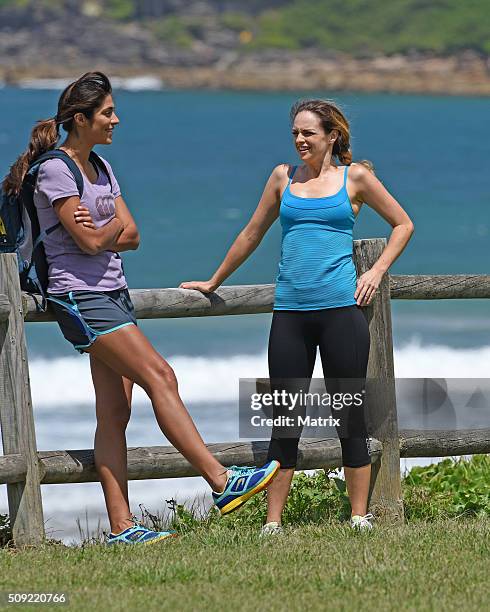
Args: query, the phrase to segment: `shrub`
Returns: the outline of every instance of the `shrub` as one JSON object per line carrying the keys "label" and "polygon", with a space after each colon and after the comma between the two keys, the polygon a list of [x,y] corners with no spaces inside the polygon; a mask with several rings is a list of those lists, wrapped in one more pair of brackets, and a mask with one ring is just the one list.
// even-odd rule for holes
{"label": "shrub", "polygon": [[4,547],[9,545],[12,540],[12,532],[11,528],[10,519],[8,515],[0,514],[0,547]]}

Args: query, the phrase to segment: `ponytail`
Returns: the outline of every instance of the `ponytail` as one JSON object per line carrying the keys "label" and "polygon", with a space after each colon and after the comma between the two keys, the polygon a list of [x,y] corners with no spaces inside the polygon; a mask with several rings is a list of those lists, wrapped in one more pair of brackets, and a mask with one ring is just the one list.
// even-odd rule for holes
{"label": "ponytail", "polygon": [[342,136],[342,134],[339,130],[339,134],[336,140],[335,140],[332,153],[337,157],[341,164],[346,165],[350,165],[352,162],[352,154],[349,142],[345,143]]}
{"label": "ponytail", "polygon": [[[352,153],[350,147],[342,147],[342,141],[341,136],[339,136],[334,144],[333,153],[338,159],[342,165],[346,165],[348,166],[352,164]],[[375,174],[374,165],[370,160],[364,159],[356,162],[353,162],[364,166],[373,174]],[[337,146],[337,144],[340,139],[340,142]]]}
{"label": "ponytail", "polygon": [[57,114],[54,118],[38,121],[32,131],[30,141],[27,149],[16,161],[12,166],[2,185],[5,192],[10,195],[17,195],[20,191],[24,177],[31,163],[44,153],[55,148],[59,139],[59,125],[69,134],[74,128],[74,116],[78,113],[83,113],[87,119],[91,119],[95,111],[103,102],[106,96],[112,92],[110,81],[106,75],[97,71],[84,74],[77,80],[67,86],[59,98]]}
{"label": "ponytail", "polygon": [[20,191],[24,177],[31,163],[36,159],[49,150],[54,149],[59,139],[59,128],[55,117],[50,119],[38,121],[32,130],[29,144],[27,150],[22,154],[18,158],[11,167],[9,173],[5,178],[2,185],[4,191],[9,195],[17,195]]}
{"label": "ponytail", "polygon": [[373,174],[375,174],[375,170],[374,165],[370,160],[364,159],[362,160],[360,160],[357,162],[356,163],[363,165]]}

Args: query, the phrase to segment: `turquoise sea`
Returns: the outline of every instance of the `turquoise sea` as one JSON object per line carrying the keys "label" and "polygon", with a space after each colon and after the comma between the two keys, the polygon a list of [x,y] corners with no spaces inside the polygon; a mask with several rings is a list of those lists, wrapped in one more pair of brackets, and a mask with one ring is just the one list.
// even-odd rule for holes
{"label": "turquoise sea", "polygon": [[[120,122],[111,145],[98,151],[110,161],[141,232],[141,249],[124,255],[127,278],[131,288],[175,287],[184,280],[207,279],[255,208],[269,173],[277,163],[295,161],[288,120],[289,107],[302,93],[267,93],[143,91],[114,93]],[[321,97],[334,97],[343,107],[351,122],[354,159],[368,158],[374,163],[378,177],[406,209],[417,228],[410,244],[390,271],[395,274],[487,274],[490,266],[490,190],[488,180],[488,100],[483,98],[317,93]],[[176,370],[182,394],[207,441],[229,440],[237,438],[236,402],[239,377],[266,376],[265,353],[271,314],[141,322],[142,328]],[[486,377],[490,360],[490,308],[488,300],[439,300],[435,301],[393,301],[392,308],[396,374],[401,377]],[[77,354],[63,339],[55,324],[28,324],[27,333],[38,449],[90,448],[94,431],[93,398],[87,359]],[[4,174],[16,156],[25,148],[33,121],[54,115],[59,91],[5,88],[0,89],[0,172]],[[103,513],[102,493],[96,485],[44,486],[45,512],[55,537],[72,537],[76,517],[88,512],[90,525]],[[277,222],[251,257],[226,284],[274,283],[280,251],[280,226]],[[191,495],[204,489],[202,482],[192,479],[164,483],[160,481],[130,483],[134,502],[158,508],[170,494]],[[146,397],[137,393],[128,436],[129,446],[163,444]],[[354,238],[389,236],[390,226],[365,205],[356,222]],[[7,507],[4,486],[0,492],[0,513]]]}

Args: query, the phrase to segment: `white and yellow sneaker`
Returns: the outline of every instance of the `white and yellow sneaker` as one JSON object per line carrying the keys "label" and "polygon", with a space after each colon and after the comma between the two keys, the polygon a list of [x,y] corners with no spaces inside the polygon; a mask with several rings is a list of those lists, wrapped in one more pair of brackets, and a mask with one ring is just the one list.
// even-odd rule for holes
{"label": "white and yellow sneaker", "polygon": [[260,537],[263,537],[282,534],[284,531],[282,527],[278,522],[273,521],[265,524],[262,528],[260,533]]}
{"label": "white and yellow sneaker", "polygon": [[365,531],[372,530],[373,526],[370,521],[375,517],[370,513],[363,516],[359,515],[352,515],[350,523],[351,528],[360,531]]}

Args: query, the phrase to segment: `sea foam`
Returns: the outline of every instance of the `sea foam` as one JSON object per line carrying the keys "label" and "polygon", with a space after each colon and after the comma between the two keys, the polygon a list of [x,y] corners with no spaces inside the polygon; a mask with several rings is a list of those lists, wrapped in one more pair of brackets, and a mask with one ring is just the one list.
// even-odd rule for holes
{"label": "sea foam", "polygon": [[[219,357],[180,355],[171,356],[167,359],[177,374],[180,394],[185,402],[205,403],[235,401],[238,396],[238,378],[254,378],[267,377],[267,354],[254,355],[240,354],[231,357]],[[440,345],[423,345],[415,338],[409,343],[394,350],[395,376],[403,378],[415,377],[462,378],[487,378],[490,360],[490,346],[471,348],[456,348]],[[30,373],[33,402],[36,409],[93,403],[94,394],[90,373],[88,356],[74,356],[51,359],[34,358],[30,362]],[[135,405],[148,401],[141,388],[135,388],[133,401]],[[322,378],[321,363],[318,357],[313,376]]]}

